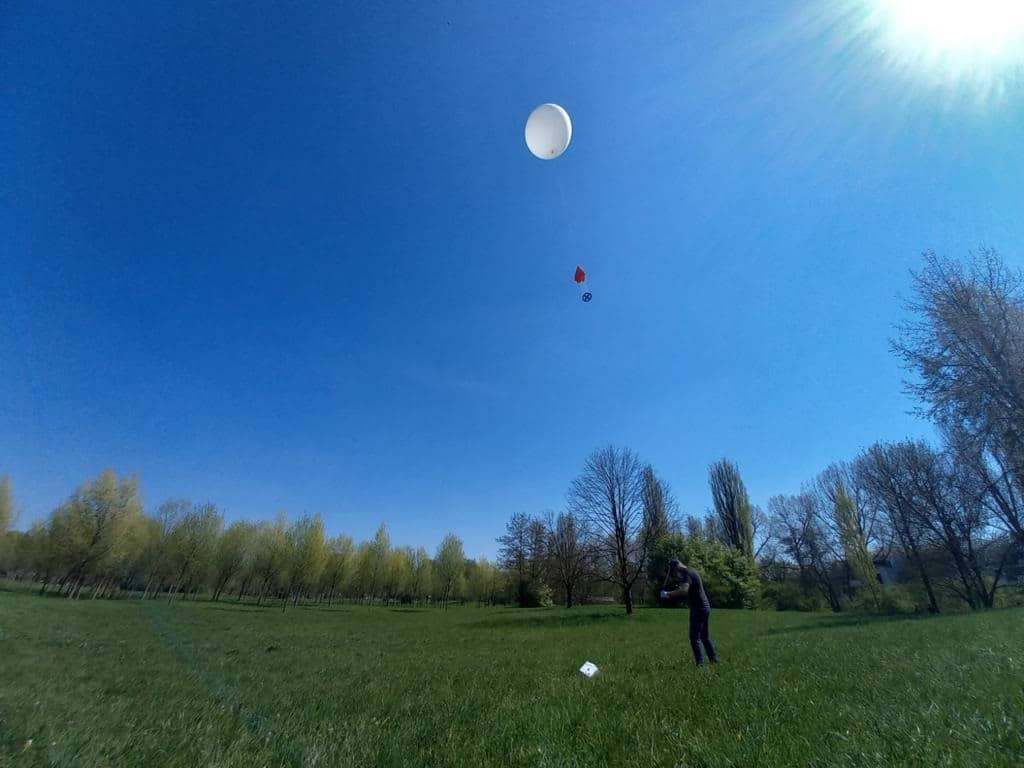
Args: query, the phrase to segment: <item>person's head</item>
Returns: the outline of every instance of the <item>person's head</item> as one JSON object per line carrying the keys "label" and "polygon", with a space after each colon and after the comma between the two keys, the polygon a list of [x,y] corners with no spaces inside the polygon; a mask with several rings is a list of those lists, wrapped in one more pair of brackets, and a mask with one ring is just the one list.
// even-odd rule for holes
{"label": "person's head", "polygon": [[674,557],[669,563],[669,575],[683,574],[687,571],[687,566]]}

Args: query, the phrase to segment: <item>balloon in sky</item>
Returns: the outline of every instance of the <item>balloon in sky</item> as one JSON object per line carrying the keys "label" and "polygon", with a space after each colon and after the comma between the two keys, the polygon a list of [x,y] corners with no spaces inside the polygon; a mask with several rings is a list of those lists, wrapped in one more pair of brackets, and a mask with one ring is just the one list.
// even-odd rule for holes
{"label": "balloon in sky", "polygon": [[556,158],[564,152],[571,141],[572,127],[569,115],[561,106],[554,104],[543,104],[535,109],[528,118],[525,129],[525,139],[530,152],[538,158],[548,160]]}
{"label": "balloon in sky", "polygon": [[578,284],[583,283],[586,279],[586,274],[581,266],[577,266],[574,277],[574,281]]}

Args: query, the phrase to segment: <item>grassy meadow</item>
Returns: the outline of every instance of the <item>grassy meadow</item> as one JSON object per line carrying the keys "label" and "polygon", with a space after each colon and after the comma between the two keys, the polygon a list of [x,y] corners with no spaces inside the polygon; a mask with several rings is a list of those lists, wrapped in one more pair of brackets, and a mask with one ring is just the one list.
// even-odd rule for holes
{"label": "grassy meadow", "polygon": [[[1024,609],[931,618],[858,619],[836,615],[715,611],[711,626],[724,663],[712,668],[693,668],[686,638],[687,611],[643,610],[628,618],[616,606],[534,610],[464,607],[447,610],[353,606],[278,608],[234,604],[47,599],[11,589],[0,591],[0,766],[711,766],[1020,765],[1024,759]],[[602,669],[595,679],[583,678],[576,669],[589,659]]]}

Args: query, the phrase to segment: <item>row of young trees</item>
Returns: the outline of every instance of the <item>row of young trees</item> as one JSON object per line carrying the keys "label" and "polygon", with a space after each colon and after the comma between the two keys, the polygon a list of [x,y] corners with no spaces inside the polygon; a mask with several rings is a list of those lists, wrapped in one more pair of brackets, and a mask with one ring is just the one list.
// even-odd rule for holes
{"label": "row of young trees", "polygon": [[283,609],[301,600],[331,603],[340,599],[364,602],[428,602],[446,606],[455,598],[494,602],[501,591],[496,567],[484,559],[476,561],[466,559],[460,539],[452,533],[445,537],[432,557],[424,548],[392,547],[386,526],[381,525],[373,539],[357,544],[348,536],[327,537],[321,516],[305,516],[289,522],[283,512],[274,521],[226,523],[215,505],[169,500],[151,514],[144,514],[135,478],[120,478],[110,469],[80,488],[46,520],[35,523],[27,532],[5,530],[14,510],[8,478],[0,479],[0,511],[5,527],[0,533],[0,571],[15,579],[37,581],[40,593],[54,592],[76,599],[88,594],[92,599],[127,594],[143,599],[208,596],[215,601],[231,595],[236,599],[277,600]]}

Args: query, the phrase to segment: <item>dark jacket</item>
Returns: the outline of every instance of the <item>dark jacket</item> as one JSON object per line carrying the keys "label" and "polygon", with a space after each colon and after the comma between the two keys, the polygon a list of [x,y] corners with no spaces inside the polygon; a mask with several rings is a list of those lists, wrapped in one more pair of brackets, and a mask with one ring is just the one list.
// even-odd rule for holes
{"label": "dark jacket", "polygon": [[690,610],[711,611],[711,605],[699,573],[691,567],[684,574],[674,575],[669,579],[676,585],[669,592],[668,596],[670,600],[683,597],[687,598]]}

